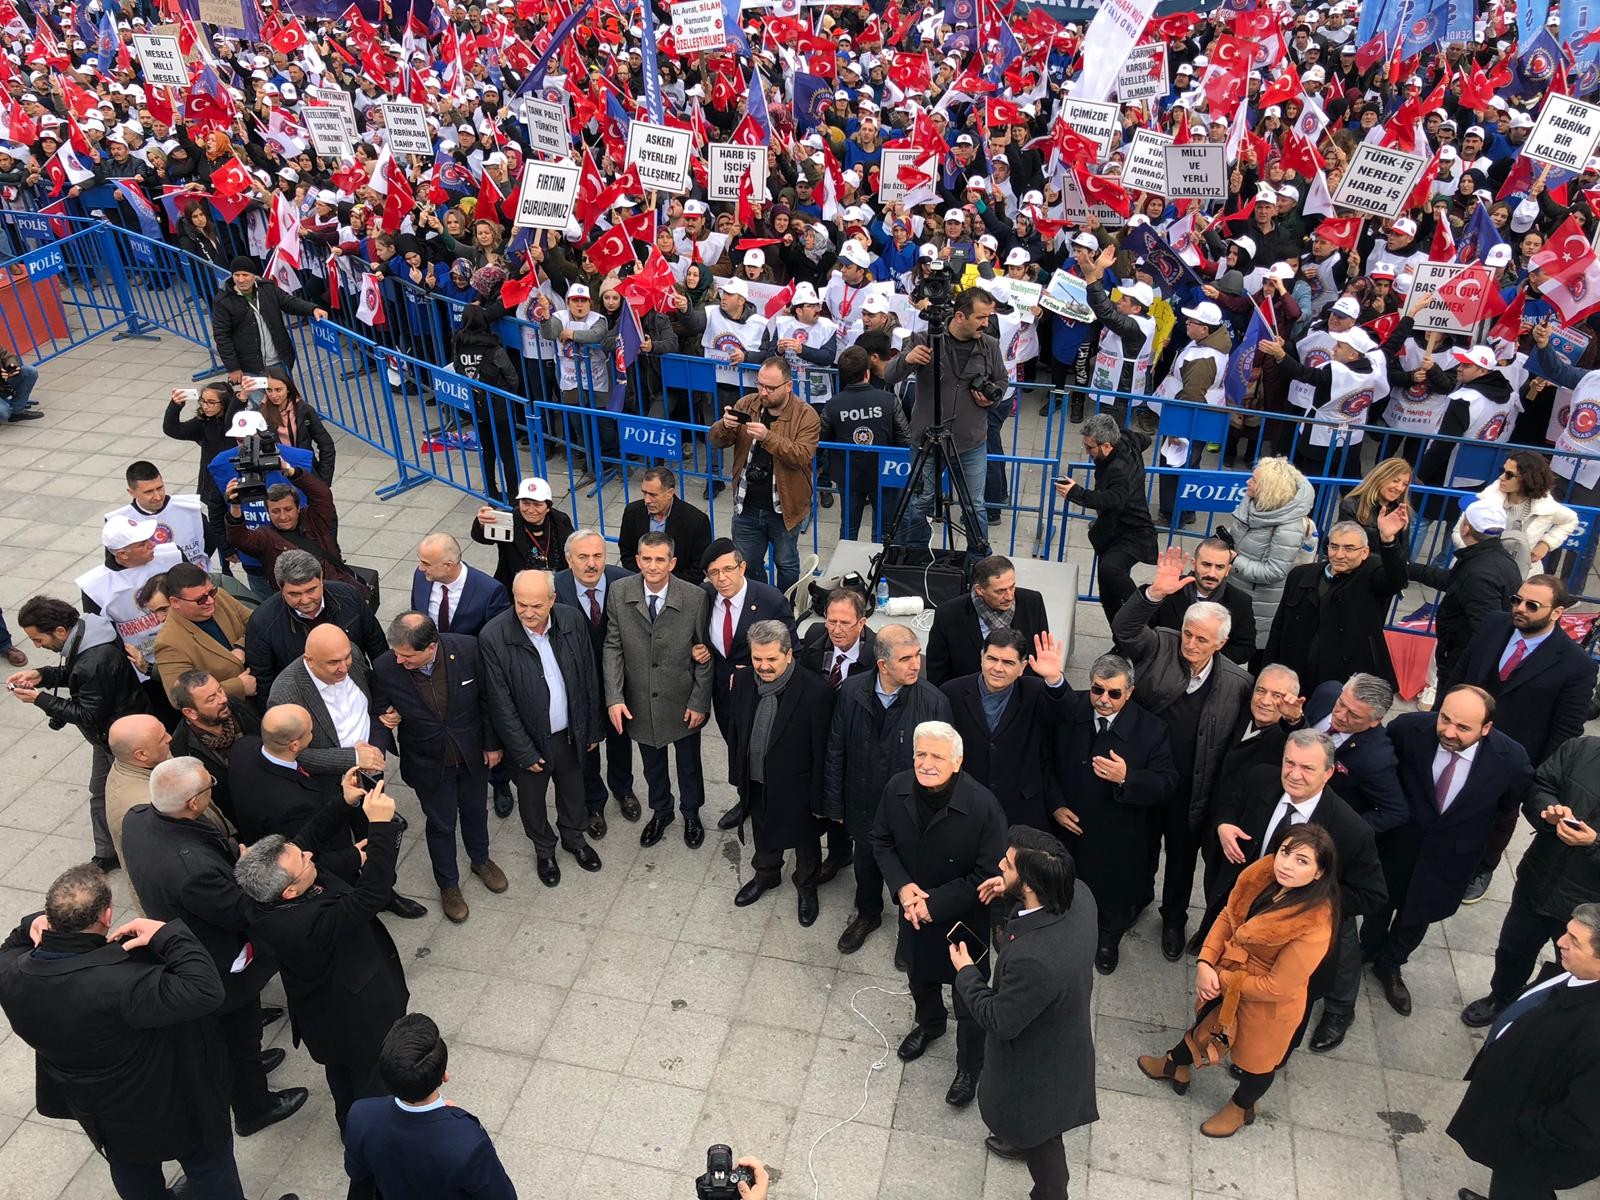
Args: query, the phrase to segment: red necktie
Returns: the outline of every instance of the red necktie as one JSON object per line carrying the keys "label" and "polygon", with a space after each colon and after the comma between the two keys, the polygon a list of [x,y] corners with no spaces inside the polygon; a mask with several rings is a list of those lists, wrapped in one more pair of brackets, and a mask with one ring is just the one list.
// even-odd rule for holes
{"label": "red necktie", "polygon": [[593,588],[588,588],[587,593],[589,600],[589,618],[593,627],[598,628],[602,622],[602,614],[597,601],[597,590]]}
{"label": "red necktie", "polygon": [[724,658],[732,658],[732,645],[734,634],[734,625],[730,600],[724,600],[723,636]]}
{"label": "red necktie", "polygon": [[450,607],[448,587],[441,584],[441,595],[436,622],[437,629],[441,632],[448,632],[450,627]]}
{"label": "red necktie", "polygon": [[1448,754],[1447,762],[1436,782],[1436,808],[1440,813],[1444,811],[1457,765],[1460,760],[1459,753],[1452,751]]}
{"label": "red necktie", "polygon": [[1499,678],[1501,682],[1506,682],[1526,655],[1527,649],[1527,642],[1520,638],[1511,655],[1499,671]]}
{"label": "red necktie", "polygon": [[844,656],[842,652],[836,652],[833,664],[827,678],[828,685],[835,690],[840,686]]}

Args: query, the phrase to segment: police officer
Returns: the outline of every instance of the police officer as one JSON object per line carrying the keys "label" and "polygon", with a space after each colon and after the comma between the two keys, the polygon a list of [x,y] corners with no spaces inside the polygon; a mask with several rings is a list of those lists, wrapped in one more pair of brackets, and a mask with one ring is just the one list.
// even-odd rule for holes
{"label": "police officer", "polygon": [[[820,441],[862,446],[906,446],[909,440],[908,423],[903,409],[891,393],[875,385],[868,351],[854,345],[843,352],[837,362],[841,387],[823,408]],[[833,451],[836,457],[831,474],[845,495],[841,523],[841,539],[856,539],[865,506],[871,502],[877,515],[877,482],[882,456]]]}

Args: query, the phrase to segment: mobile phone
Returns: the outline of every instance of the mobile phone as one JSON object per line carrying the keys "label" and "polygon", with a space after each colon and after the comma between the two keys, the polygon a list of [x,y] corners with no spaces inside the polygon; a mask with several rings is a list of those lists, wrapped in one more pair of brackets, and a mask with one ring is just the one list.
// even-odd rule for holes
{"label": "mobile phone", "polygon": [[483,523],[485,536],[491,541],[500,542],[512,542],[515,537],[515,523],[511,513],[496,511],[490,520]]}
{"label": "mobile phone", "polygon": [[371,791],[384,779],[384,771],[375,771],[357,770],[357,777],[364,790]]}
{"label": "mobile phone", "polygon": [[182,389],[175,389],[176,393],[187,402],[196,402],[199,398],[199,389],[187,388]]}
{"label": "mobile phone", "polygon": [[946,936],[948,942],[953,945],[959,943],[964,944],[968,953],[975,962],[981,961],[988,953],[988,946],[973,933],[965,923],[959,921],[951,927]]}
{"label": "mobile phone", "polygon": [[1569,817],[1564,817],[1560,819],[1562,824],[1574,830],[1581,830],[1583,827],[1583,823],[1576,819]]}
{"label": "mobile phone", "polygon": [[737,423],[742,424],[748,423],[752,418],[750,413],[741,411],[734,409],[729,410]]}
{"label": "mobile phone", "polygon": [[8,691],[15,692],[17,689],[17,685],[13,683],[8,682],[5,686]]}

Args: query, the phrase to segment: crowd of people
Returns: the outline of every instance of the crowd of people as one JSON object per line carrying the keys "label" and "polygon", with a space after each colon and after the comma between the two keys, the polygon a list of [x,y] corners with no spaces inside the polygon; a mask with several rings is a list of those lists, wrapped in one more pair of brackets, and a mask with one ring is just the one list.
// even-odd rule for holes
{"label": "crowd of people", "polygon": [[[1549,98],[1594,91],[1593,46],[1550,17],[1480,11],[1469,29],[1398,32],[1348,1],[1145,19],[1160,77],[1085,93],[1109,33],[983,2],[736,12],[723,51],[678,54],[665,10],[533,1],[319,14],[244,0],[239,31],[97,2],[0,8],[0,197],[15,246],[32,236],[18,214],[98,215],[214,267],[209,328],[227,379],[172,393],[162,430],[199,448],[195,492],[169,492],[160,466],[134,461],[78,597],[32,596],[12,619],[56,664],[35,667],[0,625],[11,695],[89,742],[92,861],[64,873],[0,949],[0,1009],[37,1055],[40,1112],[81,1123],[125,1198],[167,1195],[161,1164],[177,1159],[195,1197],[241,1198],[233,1141],[295,1116],[309,1089],[273,1089],[262,988],[279,978],[294,1039],[324,1070],[355,1196],[515,1195],[484,1131],[442,1099],[449,1056],[436,1026],[409,1008],[405,970],[384,922],[429,911],[395,889],[401,835],[389,762],[416,799],[442,914],[468,922],[470,890],[508,891],[489,828],[516,813],[542,887],[559,888],[564,864],[597,873],[614,819],[701,850],[708,797],[733,789],[715,824],[753,847],[737,908],[778,889],[790,853],[798,925],[821,920],[824,884],[849,871],[837,949],[854,955],[891,914],[913,1015],[897,1055],[914,1061],[956,1021],[951,1106],[979,1103],[993,1153],[1026,1161],[1038,1200],[1066,1197],[1065,1131],[1096,1120],[1091,984],[1119,968],[1126,932],[1156,904],[1165,961],[1197,960],[1184,1038],[1137,1067],[1182,1094],[1197,1071],[1228,1058],[1238,1087],[1201,1133],[1238,1136],[1298,1047],[1326,1054],[1347,1036],[1366,967],[1397,1015],[1413,1009],[1404,969],[1433,924],[1482,899],[1520,823],[1533,831],[1498,939],[1491,990],[1460,1013],[1486,1036],[1449,1134],[1492,1173],[1490,1200],[1535,1199],[1599,1176],[1600,1042],[1597,738],[1584,735],[1597,669],[1562,622],[1589,577],[1600,466],[1587,452],[1594,396],[1594,158],[1561,169],[1523,152]],[[421,538],[409,596],[385,603],[377,573],[341,550],[334,437],[296,379],[295,318],[333,322],[472,379],[485,504],[464,533],[496,551],[493,573],[469,565],[448,531]],[[846,538],[879,499],[877,450],[917,445],[940,423],[966,493],[970,588],[936,608],[925,640],[846,586],[797,623],[798,536],[817,506],[838,505]],[[1043,598],[985,543],[1011,492],[998,452],[1029,384],[1077,430],[1089,475],[1057,479],[1056,499],[1085,510],[1112,647],[1075,688]],[[577,479],[618,469],[616,382],[719,452],[733,519],[723,539],[668,465],[645,469],[612,544],[559,507],[550,481],[520,469],[518,397],[596,409],[597,434],[565,448]],[[564,229],[518,225],[524,165],[544,159],[525,100],[559,101],[580,182]],[[1400,714],[1386,618],[1411,582],[1439,590],[1434,674],[1420,711]],[[1157,525],[1186,522],[1175,474],[1210,454],[1251,468],[1242,500],[1195,546],[1159,551]],[[1223,186],[1211,199],[1133,188],[1147,137],[1223,147]],[[646,188],[629,151],[631,124],[685,132],[689,160],[677,195]],[[696,412],[663,384],[662,354],[716,362],[717,411]],[[941,486],[935,461],[911,486],[900,541],[927,546]],[[1382,209],[1333,203],[1372,192],[1374,150],[1423,164]],[[713,146],[765,147],[730,199],[712,199]],[[0,417],[30,420],[35,370],[1,356]],[[434,154],[394,152],[390,100],[421,105]],[[153,84],[139,37],[172,32],[189,85]],[[1163,425],[1162,405],[1218,409],[1214,435]],[[122,869],[137,917],[114,928],[108,874]],[[1318,482],[1345,492],[1324,531],[1312,521]],[[726,744],[726,780],[704,771],[707,722]],[[1425,524],[1448,529],[1449,552],[1418,561]],[[349,103],[342,139],[313,114]]]}

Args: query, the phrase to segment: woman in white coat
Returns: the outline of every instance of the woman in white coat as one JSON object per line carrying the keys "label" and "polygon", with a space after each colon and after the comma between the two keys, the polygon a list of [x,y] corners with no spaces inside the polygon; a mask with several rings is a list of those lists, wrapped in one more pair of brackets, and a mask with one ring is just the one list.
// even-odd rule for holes
{"label": "woman in white coat", "polygon": [[1307,520],[1315,498],[1315,488],[1287,458],[1270,457],[1260,460],[1249,479],[1245,498],[1238,503],[1226,528],[1233,541],[1234,558],[1230,581],[1251,596],[1259,642],[1270,630],[1289,570],[1297,564],[1308,539]]}
{"label": "woman in white coat", "polygon": [[[1543,572],[1543,560],[1551,553],[1560,549],[1578,528],[1578,515],[1551,495],[1556,479],[1545,459],[1533,451],[1517,451],[1508,456],[1497,479],[1481,490],[1477,497],[1504,507],[1508,521],[1501,539],[1522,569],[1524,577]],[[1459,518],[1451,537],[1458,550],[1464,545]]]}

